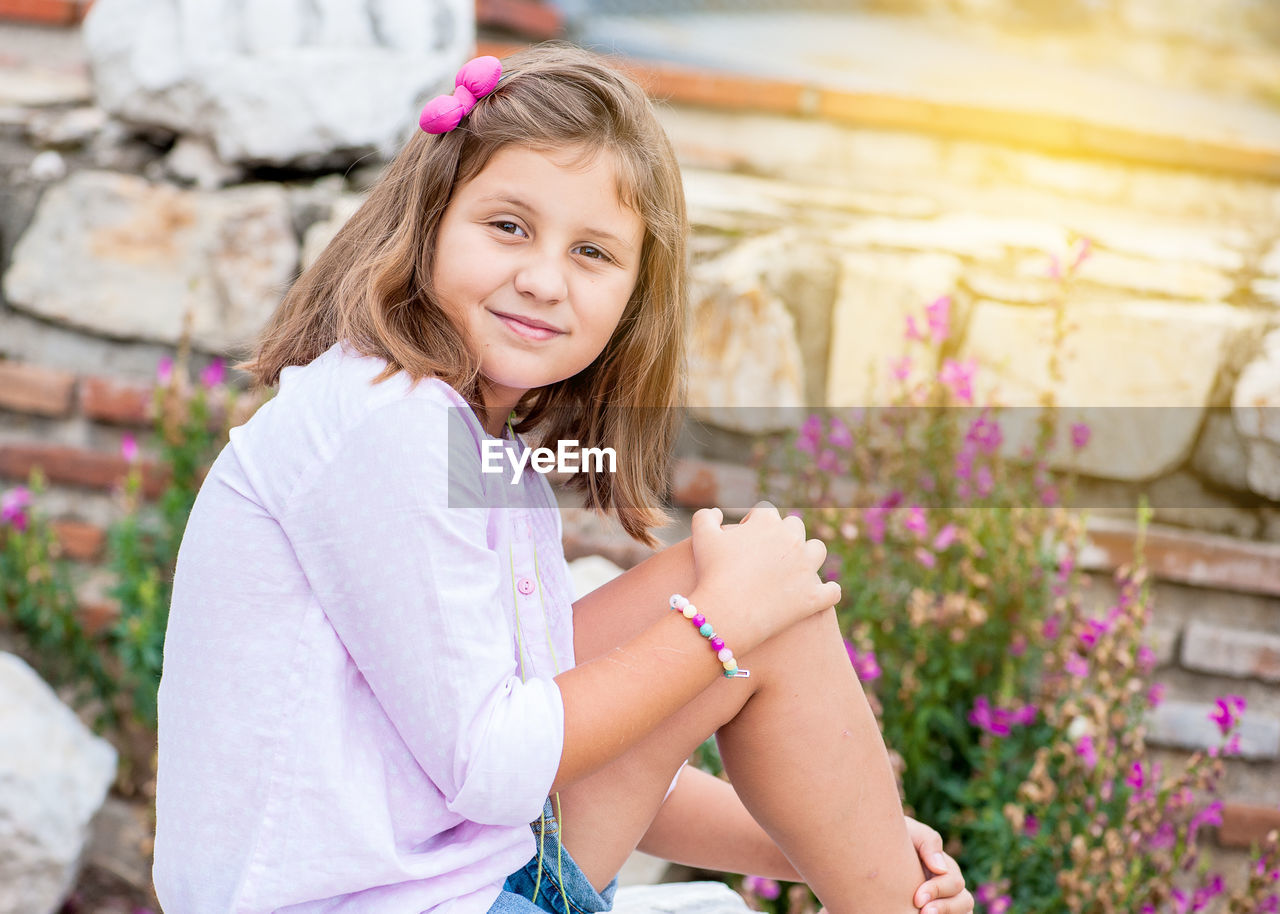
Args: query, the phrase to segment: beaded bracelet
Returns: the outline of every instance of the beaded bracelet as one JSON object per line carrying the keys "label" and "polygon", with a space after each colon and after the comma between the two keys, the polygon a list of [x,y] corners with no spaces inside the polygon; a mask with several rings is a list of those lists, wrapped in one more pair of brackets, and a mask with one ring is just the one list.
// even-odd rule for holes
{"label": "beaded bracelet", "polygon": [[712,626],[689,600],[680,594],[674,594],[670,597],[669,604],[672,609],[691,621],[700,634],[708,639],[722,664],[725,678],[742,678],[749,677],[751,671],[739,668],[732,651],[725,644],[722,638],[717,636]]}

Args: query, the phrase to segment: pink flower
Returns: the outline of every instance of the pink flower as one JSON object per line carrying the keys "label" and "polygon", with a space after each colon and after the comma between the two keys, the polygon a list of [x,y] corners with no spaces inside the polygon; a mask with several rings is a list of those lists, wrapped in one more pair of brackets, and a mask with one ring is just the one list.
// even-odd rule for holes
{"label": "pink flower", "polygon": [[1091,770],[1096,767],[1098,761],[1098,757],[1093,739],[1090,735],[1086,734],[1078,739],[1075,745],[1075,751],[1077,756],[1081,758],[1087,768]]}
{"label": "pink flower", "polygon": [[1155,653],[1148,645],[1140,645],[1136,654],[1136,662],[1139,669],[1144,675],[1148,674],[1154,670],[1157,660]]}
{"label": "pink flower", "polygon": [[1034,723],[1038,713],[1037,709],[1032,705],[1025,705],[1015,708],[1005,708],[991,705],[986,696],[978,696],[975,700],[974,706],[967,718],[969,722],[980,729],[997,736],[1006,736],[1010,734],[1014,725],[1027,726]]}
{"label": "pink flower", "polygon": [[923,566],[930,569],[936,567],[936,556],[926,548],[922,546],[916,548],[914,555],[918,562]]}
{"label": "pink flower", "polygon": [[1090,256],[1092,248],[1092,241],[1087,237],[1080,239],[1079,249],[1072,266],[1073,270],[1077,268]]}
{"label": "pink flower", "polygon": [[822,437],[822,418],[816,414],[810,414],[801,427],[796,440],[795,447],[798,451],[812,455],[816,454]]}
{"label": "pink flower", "polygon": [[925,511],[921,506],[914,505],[909,508],[904,524],[905,529],[915,534],[917,538],[922,538],[927,534],[928,526]]}
{"label": "pink flower", "polygon": [[1188,826],[1188,844],[1193,844],[1198,829],[1204,826],[1222,826],[1222,816],[1223,802],[1215,799],[1193,815]]}
{"label": "pink flower", "polygon": [[831,417],[829,424],[828,443],[837,448],[848,448],[853,446],[854,442],[852,434],[848,426],[838,417]]}
{"label": "pink flower", "polygon": [[1064,669],[1073,676],[1080,678],[1084,678],[1088,676],[1089,668],[1087,661],[1079,655],[1072,653],[1064,662]]}
{"label": "pink flower", "polygon": [[892,376],[899,381],[905,382],[909,377],[912,365],[912,359],[908,356],[902,356],[901,358],[890,361],[890,365]]}
{"label": "pink flower", "polygon": [[992,914],[1006,914],[1011,905],[1011,897],[1006,894],[999,896],[990,903],[988,910]]}
{"label": "pink flower", "polygon": [[1023,832],[1025,836],[1033,838],[1039,833],[1039,823],[1037,817],[1031,814],[1027,814],[1024,823]]}
{"label": "pink flower", "polygon": [[926,338],[919,329],[916,323],[914,316],[908,315],[906,319],[907,325],[907,330],[905,335],[907,340],[922,341]]}
{"label": "pink flower", "polygon": [[942,552],[949,548],[956,539],[958,534],[955,524],[946,524],[938,533],[935,537],[932,544],[932,549],[936,552]]}
{"label": "pink flower", "polygon": [[851,642],[846,639],[845,645],[851,663],[859,680],[866,682],[876,680],[882,673],[873,650],[868,650],[864,653],[859,651]]}
{"label": "pink flower", "polygon": [[1086,621],[1086,630],[1079,635],[1079,641],[1085,648],[1090,649],[1095,647],[1100,637],[1108,632],[1110,628],[1110,624],[1106,621],[1094,619],[1090,619]]}
{"label": "pink flower", "polygon": [[219,385],[223,382],[225,375],[225,363],[220,359],[214,359],[201,373],[200,379],[203,386],[207,389],[211,389]]}
{"label": "pink flower", "polygon": [[1048,641],[1056,640],[1061,631],[1062,619],[1060,615],[1055,614],[1046,618],[1042,625],[1041,633],[1043,638]]}
{"label": "pink flower", "polygon": [[1145,784],[1145,778],[1144,767],[1140,761],[1135,761],[1132,766],[1130,774],[1126,778],[1126,783],[1135,790],[1142,790]]}
{"label": "pink flower", "polygon": [[984,415],[975,420],[970,426],[966,434],[966,441],[972,442],[978,446],[982,452],[993,455],[1003,440],[1002,432],[998,422],[987,419]]}
{"label": "pink flower", "polygon": [[156,380],[158,385],[163,386],[167,386],[170,382],[172,378],[173,366],[173,359],[167,355],[158,359],[156,370]]}
{"label": "pink flower", "polygon": [[1156,682],[1151,685],[1146,696],[1148,704],[1152,709],[1156,708],[1163,700],[1166,687],[1164,683]]}
{"label": "pink flower", "polygon": [[942,296],[926,307],[927,320],[931,337],[934,343],[942,343],[949,334],[949,317],[952,299],[948,296]]}
{"label": "pink flower", "polygon": [[1218,726],[1224,736],[1236,726],[1239,716],[1244,712],[1247,703],[1244,697],[1237,695],[1227,695],[1216,700],[1216,709],[1208,715]]}
{"label": "pink flower", "polygon": [[882,506],[874,506],[867,509],[864,516],[866,524],[868,536],[874,544],[879,544],[884,541],[886,530],[885,516],[887,512]]}
{"label": "pink flower", "polygon": [[0,499],[0,522],[11,525],[20,532],[26,531],[28,524],[28,515],[26,510],[31,502],[31,494],[25,486],[17,486],[4,494]]}
{"label": "pink flower", "polygon": [[956,455],[955,475],[958,480],[967,480],[971,478],[973,469],[973,463],[975,452],[971,447],[966,445]]}
{"label": "pink flower", "polygon": [[778,898],[781,892],[780,884],[771,878],[753,875],[749,875],[744,878],[743,885],[750,893],[767,900],[774,900]]}
{"label": "pink flower", "polygon": [[1058,490],[1053,486],[1048,486],[1041,490],[1040,496],[1042,505],[1046,507],[1053,507],[1058,503],[1059,497]]}
{"label": "pink flower", "polygon": [[135,436],[129,433],[125,433],[122,437],[121,444],[121,455],[127,464],[132,464],[137,461],[139,454],[139,448]]}
{"label": "pink flower", "polygon": [[974,900],[979,904],[988,904],[995,900],[999,891],[998,886],[994,883],[985,883],[977,887],[974,893]]}
{"label": "pink flower", "polygon": [[818,456],[815,462],[816,468],[828,473],[837,473],[839,470],[839,462],[835,452],[828,448],[824,448]]}
{"label": "pink flower", "polygon": [[975,482],[977,491],[980,497],[986,497],[992,493],[994,486],[994,481],[992,473],[988,466],[983,465],[978,468],[976,475]]}
{"label": "pink flower", "polygon": [[1079,450],[1087,446],[1090,439],[1091,431],[1090,426],[1085,423],[1075,423],[1070,428],[1070,436],[1073,447]]}
{"label": "pink flower", "polygon": [[977,369],[976,359],[967,359],[963,363],[947,357],[944,361],[939,373],[939,381],[949,389],[962,403],[971,404],[973,400],[972,381],[973,376]]}

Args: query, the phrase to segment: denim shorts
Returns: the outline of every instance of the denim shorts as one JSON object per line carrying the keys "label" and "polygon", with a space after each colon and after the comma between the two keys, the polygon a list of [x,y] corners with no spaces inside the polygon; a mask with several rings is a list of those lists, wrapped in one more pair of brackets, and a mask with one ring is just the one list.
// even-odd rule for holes
{"label": "denim shorts", "polygon": [[[539,861],[537,852],[528,863],[507,878],[502,891],[489,910],[489,914],[596,914],[611,910],[618,882],[616,875],[602,892],[597,892],[558,840],[558,822],[554,817],[552,803],[549,798],[544,807],[546,830],[542,836],[542,819],[531,823],[535,840],[542,843],[542,865],[540,882],[538,876]],[[563,885],[559,882],[563,872]]]}

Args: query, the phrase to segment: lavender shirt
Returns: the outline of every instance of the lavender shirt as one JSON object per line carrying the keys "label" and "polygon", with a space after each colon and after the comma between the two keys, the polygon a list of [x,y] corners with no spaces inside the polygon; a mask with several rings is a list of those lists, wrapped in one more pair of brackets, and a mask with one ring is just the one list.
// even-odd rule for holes
{"label": "lavender shirt", "polygon": [[520,480],[480,473],[480,443],[488,437],[457,392],[435,378],[411,387],[403,373],[371,386],[383,363],[336,346],[307,366],[284,369],[278,394],[232,435],[200,491],[179,553],[159,697],[159,742],[154,882],[160,903],[169,914],[352,912],[484,914],[507,877],[537,850],[528,823],[538,817],[561,759],[564,711],[554,674],[573,665],[571,594],[553,494],[544,478],[527,468]]}

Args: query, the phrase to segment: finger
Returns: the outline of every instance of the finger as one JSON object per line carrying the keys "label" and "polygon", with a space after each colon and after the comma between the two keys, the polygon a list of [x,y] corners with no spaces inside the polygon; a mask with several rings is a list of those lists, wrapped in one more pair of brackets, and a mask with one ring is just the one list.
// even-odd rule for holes
{"label": "finger", "polygon": [[918,889],[915,898],[915,902],[918,907],[923,907],[931,901],[942,901],[959,897],[965,892],[964,880],[957,868],[943,875],[928,880]]}
{"label": "finger", "polygon": [[812,570],[816,572],[820,569],[825,562],[828,552],[825,543],[817,539],[810,539],[805,542],[803,547],[805,556],[807,563]]}
{"label": "finger", "polygon": [[805,542],[805,529],[803,520],[798,515],[788,514],[782,521],[783,526],[787,531],[790,536],[798,542]]}
{"label": "finger", "polygon": [[776,507],[771,503],[767,501],[760,501],[751,508],[744,517],[742,522],[745,523],[754,517],[767,517],[771,515],[774,519],[779,517],[779,513]]}
{"label": "finger", "polygon": [[691,520],[691,532],[703,531],[703,535],[712,528],[718,528],[723,520],[723,514],[719,508],[702,508],[695,512]]}
{"label": "finger", "polygon": [[943,899],[929,903],[921,912],[921,914],[973,914],[975,901],[971,893],[967,889],[954,897]]}
{"label": "finger", "polygon": [[841,586],[838,581],[830,581],[821,583],[819,592],[820,602],[823,608],[835,606],[842,600],[842,591]]}
{"label": "finger", "polygon": [[949,859],[943,851],[943,841],[941,835],[935,830],[922,825],[917,830],[916,850],[921,860],[932,872],[940,874],[946,872],[949,864]]}

